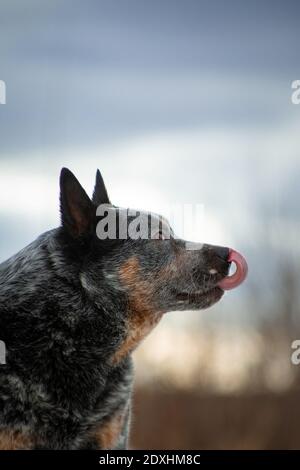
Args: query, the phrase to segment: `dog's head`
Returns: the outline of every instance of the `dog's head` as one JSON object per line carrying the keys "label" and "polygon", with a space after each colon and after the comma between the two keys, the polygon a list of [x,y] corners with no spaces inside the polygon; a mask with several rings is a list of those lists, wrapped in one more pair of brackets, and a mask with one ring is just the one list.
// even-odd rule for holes
{"label": "dog's head", "polygon": [[[105,308],[122,314],[128,329],[125,342],[114,358],[119,359],[135,347],[138,342],[154,327],[164,313],[169,311],[203,309],[211,306],[221,298],[228,283],[228,273],[233,252],[226,248],[206,244],[200,245],[189,243],[188,248],[185,241],[175,237],[167,221],[162,217],[140,212],[133,215],[126,210],[113,206],[110,202],[101,174],[97,170],[96,183],[92,199],[91,200],[73,174],[68,169],[63,169],[61,175],[61,198],[62,234],[65,240],[66,249],[72,249],[73,256],[77,256],[79,269],[78,275],[82,286],[88,296],[96,302],[103,302]],[[246,272],[246,268],[242,261],[242,268],[232,285],[240,283]]]}

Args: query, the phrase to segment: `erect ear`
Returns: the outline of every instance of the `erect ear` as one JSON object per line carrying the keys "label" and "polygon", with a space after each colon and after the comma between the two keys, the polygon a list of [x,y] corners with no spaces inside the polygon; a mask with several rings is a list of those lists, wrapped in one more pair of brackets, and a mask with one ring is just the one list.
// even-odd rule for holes
{"label": "erect ear", "polygon": [[72,172],[66,168],[63,168],[60,176],[60,201],[61,219],[63,227],[69,232],[72,237],[76,238],[91,233],[93,229],[95,216],[95,209],[90,199]]}
{"label": "erect ear", "polygon": [[96,180],[92,199],[93,203],[97,206],[101,205],[102,204],[110,204],[110,202],[104,182],[101,174],[99,170],[100,169],[97,169],[96,176]]}

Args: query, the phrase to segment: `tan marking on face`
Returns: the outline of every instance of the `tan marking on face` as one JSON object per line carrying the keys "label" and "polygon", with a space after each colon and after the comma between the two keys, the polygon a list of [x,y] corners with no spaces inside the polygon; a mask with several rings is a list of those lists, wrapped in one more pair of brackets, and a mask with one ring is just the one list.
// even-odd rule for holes
{"label": "tan marking on face", "polygon": [[124,286],[128,289],[129,301],[129,315],[127,325],[127,336],[121,346],[113,356],[112,361],[114,364],[118,362],[129,353],[136,348],[141,341],[147,336],[158,323],[162,316],[163,312],[157,311],[153,303],[154,293],[153,284],[148,281],[142,279],[140,273],[140,267],[137,257],[132,257],[122,265],[119,271],[120,280]]}
{"label": "tan marking on face", "polygon": [[124,413],[120,413],[115,415],[110,419],[104,423],[99,426],[92,435],[96,440],[98,444],[100,449],[114,449],[118,441],[118,439],[122,430],[124,422]]}
{"label": "tan marking on face", "polygon": [[33,447],[34,445],[33,439],[27,434],[23,433],[19,431],[7,430],[2,430],[0,433],[0,450],[14,450],[29,449]]}

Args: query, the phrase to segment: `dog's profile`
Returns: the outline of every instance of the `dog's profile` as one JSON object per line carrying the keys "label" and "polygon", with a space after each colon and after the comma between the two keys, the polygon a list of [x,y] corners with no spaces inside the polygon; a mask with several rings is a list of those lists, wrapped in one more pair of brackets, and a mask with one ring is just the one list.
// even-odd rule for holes
{"label": "dog's profile", "polygon": [[224,294],[219,282],[227,276],[230,264],[228,248],[204,245],[198,249],[187,250],[184,241],[173,237],[164,239],[162,223],[156,236],[148,239],[99,239],[96,229],[99,218],[96,214],[96,208],[103,203],[117,212],[117,208],[110,203],[101,174],[97,170],[96,185],[91,200],[73,174],[68,169],[62,169],[60,180],[61,227],[43,234],[36,240],[0,266],[0,339],[6,347],[6,362],[0,365],[0,449],[123,449],[127,447],[133,374],[131,353],[141,341],[157,324],[165,312],[207,308],[219,300]]}

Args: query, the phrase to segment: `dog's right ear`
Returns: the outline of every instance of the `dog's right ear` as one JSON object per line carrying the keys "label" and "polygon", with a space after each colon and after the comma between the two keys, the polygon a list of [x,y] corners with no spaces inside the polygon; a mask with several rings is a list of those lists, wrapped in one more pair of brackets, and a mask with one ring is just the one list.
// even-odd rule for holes
{"label": "dog's right ear", "polygon": [[62,225],[73,238],[76,238],[90,234],[93,230],[95,217],[95,209],[92,202],[72,172],[66,168],[63,168],[60,176],[60,205]]}
{"label": "dog's right ear", "polygon": [[103,178],[99,170],[100,169],[97,169],[96,176],[96,180],[92,199],[93,203],[97,206],[101,205],[102,204],[111,204],[108,195],[104,182]]}

